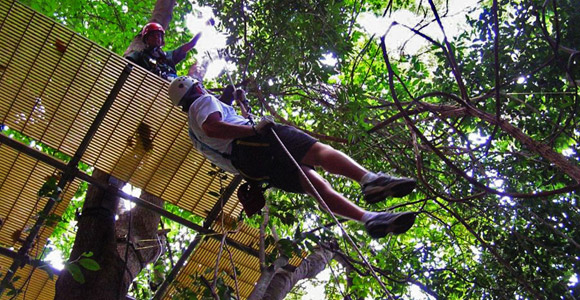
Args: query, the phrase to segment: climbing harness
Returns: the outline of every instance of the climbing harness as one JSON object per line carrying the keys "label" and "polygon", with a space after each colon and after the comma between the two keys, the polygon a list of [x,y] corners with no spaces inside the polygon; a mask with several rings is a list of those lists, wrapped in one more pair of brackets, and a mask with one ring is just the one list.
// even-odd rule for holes
{"label": "climbing harness", "polygon": [[[255,174],[247,174],[236,167],[246,182],[239,187],[237,194],[238,198],[242,204],[244,211],[249,218],[260,211],[265,205],[265,199],[263,193],[269,186],[263,187],[263,183],[268,181],[269,177],[265,176],[255,177]],[[197,143],[196,148],[202,152],[207,154],[208,151],[231,161],[233,164],[235,160],[232,155],[221,152],[202,142],[191,129],[188,129],[189,137]],[[236,143],[239,148],[250,148],[267,149],[270,144],[262,144],[250,142],[242,140],[235,140],[234,143]]]}

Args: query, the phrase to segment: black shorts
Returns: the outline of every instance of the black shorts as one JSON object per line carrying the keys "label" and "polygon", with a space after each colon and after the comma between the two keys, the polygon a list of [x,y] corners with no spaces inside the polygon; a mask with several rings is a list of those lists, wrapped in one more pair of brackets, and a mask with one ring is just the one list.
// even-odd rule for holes
{"label": "black shorts", "polygon": [[[300,183],[300,173],[272,133],[263,136],[253,136],[235,140],[232,151],[232,163],[239,170],[241,175],[247,180],[268,183],[272,186],[288,192],[299,193],[305,192]],[[299,164],[309,150],[318,141],[309,135],[293,127],[276,124],[275,131],[293,157]]]}

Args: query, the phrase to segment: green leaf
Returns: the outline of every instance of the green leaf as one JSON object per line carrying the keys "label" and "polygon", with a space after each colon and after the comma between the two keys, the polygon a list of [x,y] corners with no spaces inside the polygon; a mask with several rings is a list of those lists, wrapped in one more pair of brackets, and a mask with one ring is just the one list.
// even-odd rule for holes
{"label": "green leaf", "polygon": [[78,263],[87,270],[96,271],[100,270],[100,265],[93,259],[87,258],[83,258],[78,261]]}
{"label": "green leaf", "polygon": [[91,251],[87,252],[85,252],[81,254],[82,257],[86,257],[88,258],[93,256],[93,252]]}
{"label": "green leaf", "polygon": [[74,280],[81,284],[83,284],[85,283],[85,279],[83,274],[79,266],[80,265],[78,265],[74,263],[67,263],[69,264],[65,264],[65,269],[70,273]]}

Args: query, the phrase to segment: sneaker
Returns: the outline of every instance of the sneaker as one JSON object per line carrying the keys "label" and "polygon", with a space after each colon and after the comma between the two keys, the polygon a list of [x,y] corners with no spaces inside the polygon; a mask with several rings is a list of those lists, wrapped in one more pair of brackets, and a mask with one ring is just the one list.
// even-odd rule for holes
{"label": "sneaker", "polygon": [[416,216],[416,212],[404,212],[396,213],[384,212],[380,213],[373,217],[365,223],[365,227],[368,233],[372,238],[376,239],[384,237],[390,233],[396,234],[400,234],[404,233],[410,229],[413,225],[415,221]]}
{"label": "sneaker", "polygon": [[409,178],[398,178],[379,172],[378,174],[377,172],[378,178],[368,183],[362,185],[362,190],[365,201],[372,204],[379,202],[390,196],[397,197],[402,197],[407,195],[413,191],[416,186],[416,180]]}

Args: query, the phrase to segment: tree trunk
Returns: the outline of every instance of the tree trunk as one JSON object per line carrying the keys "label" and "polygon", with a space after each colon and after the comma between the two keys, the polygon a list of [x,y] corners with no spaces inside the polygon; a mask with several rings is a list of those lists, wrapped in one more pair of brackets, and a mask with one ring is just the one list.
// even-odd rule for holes
{"label": "tree trunk", "polygon": [[[155,261],[165,251],[164,244],[165,238],[158,235],[158,227],[160,220],[160,215],[142,207],[136,206],[131,211],[127,211],[120,215],[117,221],[116,237],[118,242],[117,247],[117,253],[124,262],[127,256],[127,271],[125,280],[131,283],[135,276],[148,264]],[[161,207],[163,203],[162,199],[156,197],[144,192],[141,198],[151,203]]]}
{"label": "tree trunk", "polygon": [[[93,252],[92,258],[101,266],[99,271],[89,271],[80,267],[86,282],[82,284],[78,282],[65,269],[60,275],[56,283],[55,299],[61,300],[76,300],[119,299],[122,289],[126,289],[126,284],[121,281],[123,262],[117,254],[115,231],[115,213],[120,199],[105,191],[101,190],[91,185],[88,189],[86,198],[83,208],[83,214],[79,218],[76,238],[70,256],[71,260],[77,259],[85,252]],[[108,174],[95,170],[93,176],[104,184],[108,183]]]}
{"label": "tree trunk", "polygon": [[300,265],[292,272],[282,269],[278,271],[271,281],[262,299],[273,300],[280,300],[285,298],[285,297],[291,290],[299,280],[307,278],[314,278],[319,273],[326,268],[327,264],[334,258],[334,252],[319,247],[319,249],[302,261]]}
{"label": "tree trunk", "polygon": [[[113,191],[124,183],[119,181],[108,190],[103,190],[91,185],[87,192],[82,214],[79,218],[77,234],[69,261],[73,261],[81,257],[83,253],[93,252],[92,258],[101,266],[99,271],[91,271],[80,267],[86,283],[77,282],[66,270],[62,272],[56,284],[55,300],[104,300],[125,299],[129,287],[134,278],[145,265],[157,259],[162,252],[162,244],[157,235],[157,229],[160,219],[159,215],[140,207],[136,207],[120,216],[116,223],[115,219],[120,201]],[[109,181],[109,175],[96,169],[93,176],[106,185]],[[161,199],[145,194],[142,198],[158,205],[162,204]],[[131,232],[129,236],[129,223]]]}
{"label": "tree trunk", "polygon": [[[83,208],[83,213],[78,222],[77,233],[69,261],[74,261],[81,257],[83,253],[93,252],[92,258],[101,266],[99,271],[90,271],[81,267],[81,271],[84,275],[85,283],[80,283],[74,279],[70,273],[64,270],[56,283],[55,300],[104,300],[125,299],[130,284],[145,265],[156,260],[163,251],[163,242],[158,238],[157,231],[161,216],[138,206],[119,215],[119,221],[115,221],[119,206],[119,197],[115,196],[114,189],[121,187],[125,183],[115,180],[115,187],[105,191],[93,186],[89,187]],[[151,22],[158,22],[165,28],[169,26],[176,0],[158,0],[152,13]],[[126,54],[144,47],[141,36],[137,35],[126,50]],[[96,169],[92,175],[105,185],[109,184],[109,175]],[[162,207],[163,200],[144,192],[141,198]],[[143,152],[141,148],[134,151]]]}
{"label": "tree trunk", "polygon": [[249,295],[248,300],[261,300],[273,278],[280,269],[288,264],[288,258],[282,256],[277,258],[275,262],[270,266],[265,268],[261,268],[261,275],[254,287],[251,294]]}

